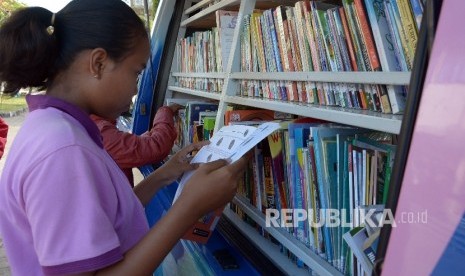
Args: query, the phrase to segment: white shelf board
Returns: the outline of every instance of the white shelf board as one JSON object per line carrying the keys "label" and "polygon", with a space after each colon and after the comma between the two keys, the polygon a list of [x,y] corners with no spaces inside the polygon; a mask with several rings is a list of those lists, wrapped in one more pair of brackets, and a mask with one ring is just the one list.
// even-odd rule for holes
{"label": "white shelf board", "polygon": [[184,11],[184,14],[188,15],[189,14],[205,6],[214,0],[202,0]]}
{"label": "white shelf board", "polygon": [[351,109],[331,106],[323,106],[300,103],[293,103],[274,100],[235,96],[226,96],[224,100],[228,103],[238,104],[288,113],[302,116],[315,118],[343,124],[381,131],[395,134],[399,134],[400,132],[402,120],[402,115],[385,114],[366,110]]}
{"label": "white shelf board", "polygon": [[173,72],[170,74],[174,77],[183,77],[202,78],[225,78],[226,74],[224,73],[187,73],[177,72]]}
{"label": "white shelf board", "polygon": [[210,99],[217,100],[219,101],[221,96],[221,94],[220,93],[208,92],[197,90],[185,88],[174,86],[168,86],[168,90],[174,91],[182,93]]}
{"label": "white shelf board", "polygon": [[181,22],[181,27],[185,27],[197,20],[198,20],[216,11],[231,5],[240,3],[240,0],[224,0],[220,2],[204,9],[205,10],[200,11],[194,15],[185,20]]}
{"label": "white shelf board", "polygon": [[401,85],[408,85],[410,81],[411,72],[277,72],[273,73],[257,72],[234,72],[236,73],[231,73],[230,78],[235,79],[269,80],[303,81],[325,82],[348,83],[382,84]]}
{"label": "white shelf board", "polygon": [[226,208],[223,213],[237,228],[241,233],[248,237],[261,252],[265,255],[277,266],[283,271],[287,272],[289,276],[290,275],[311,275],[310,272],[302,268],[299,268],[284,255],[280,250],[279,246],[270,242],[258,233],[256,229],[252,227],[239,218],[233,211],[228,208]]}
{"label": "white shelf board", "polygon": [[[254,221],[284,246],[289,249],[292,253],[306,264],[319,275],[338,275],[342,276],[342,273],[332,266],[325,260],[308,248],[301,242],[287,232],[284,228],[266,227],[265,216],[247,201],[247,199],[240,195],[236,195],[232,202],[235,204]],[[250,226],[247,229],[243,224],[248,225],[240,219],[237,216],[232,210],[225,209],[225,213],[228,218],[232,217],[236,219],[231,221],[241,230],[246,231],[244,234],[250,238],[257,246],[263,250],[267,250],[267,248],[261,248],[261,246],[269,245],[271,244],[268,240],[266,243],[259,239],[259,237],[264,238],[258,233],[256,229]],[[288,258],[284,256],[278,251],[278,257],[270,253],[270,259],[277,261],[282,255],[286,259]],[[296,268],[295,264],[292,265]]]}

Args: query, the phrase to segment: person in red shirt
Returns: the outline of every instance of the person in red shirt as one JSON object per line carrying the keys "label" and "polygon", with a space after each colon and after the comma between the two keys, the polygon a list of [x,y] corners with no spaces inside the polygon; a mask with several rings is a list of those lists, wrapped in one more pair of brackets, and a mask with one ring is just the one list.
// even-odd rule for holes
{"label": "person in red shirt", "polygon": [[9,128],[7,123],[0,117],[0,158],[3,156],[5,148],[7,141],[8,128]]}
{"label": "person in red shirt", "polygon": [[94,115],[90,115],[91,119],[95,122],[103,138],[103,144],[105,149],[115,161],[125,174],[130,182],[131,186],[134,186],[134,177],[132,171],[134,167],[157,163],[164,160],[169,154],[176,138],[177,134],[173,118],[181,106],[174,103],[174,105],[160,107],[154,118],[152,128],[141,136],[118,130],[116,124],[116,120],[110,120]]}

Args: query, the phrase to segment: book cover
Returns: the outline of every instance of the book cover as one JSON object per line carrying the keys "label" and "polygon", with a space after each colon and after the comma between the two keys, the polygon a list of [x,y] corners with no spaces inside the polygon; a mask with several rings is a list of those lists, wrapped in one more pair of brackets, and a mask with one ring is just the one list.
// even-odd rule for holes
{"label": "book cover", "polygon": [[190,143],[194,141],[194,137],[195,129],[194,125],[199,125],[199,116],[200,112],[213,111],[217,111],[218,109],[218,104],[214,103],[200,102],[189,102],[186,106],[186,119],[187,133],[183,134],[185,135],[185,141],[189,142]]}
{"label": "book cover", "polygon": [[203,122],[204,135],[203,133],[204,140],[209,140],[213,135],[215,125],[216,117],[205,117],[204,116],[202,124]]}
{"label": "book cover", "polygon": [[267,137],[271,155],[272,159],[272,163],[273,173],[274,180],[277,185],[279,193],[279,197],[280,207],[286,209],[289,207],[287,199],[288,195],[286,184],[284,168],[285,164],[284,155],[284,151],[283,130],[281,129],[276,131]]}

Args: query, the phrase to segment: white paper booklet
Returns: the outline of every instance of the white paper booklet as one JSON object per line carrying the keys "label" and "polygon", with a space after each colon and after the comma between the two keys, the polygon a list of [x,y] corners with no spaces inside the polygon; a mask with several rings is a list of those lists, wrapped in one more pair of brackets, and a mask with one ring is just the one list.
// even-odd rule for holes
{"label": "white paper booklet", "polygon": [[[257,127],[245,125],[232,125],[222,127],[210,140],[210,144],[201,148],[194,157],[190,163],[205,163],[221,159],[229,159],[231,163],[236,161],[249,151],[257,144],[275,131],[280,128],[279,123],[273,122],[266,122]],[[192,175],[195,171],[191,171],[184,174],[180,182],[174,198],[173,202],[178,198],[186,182]]]}

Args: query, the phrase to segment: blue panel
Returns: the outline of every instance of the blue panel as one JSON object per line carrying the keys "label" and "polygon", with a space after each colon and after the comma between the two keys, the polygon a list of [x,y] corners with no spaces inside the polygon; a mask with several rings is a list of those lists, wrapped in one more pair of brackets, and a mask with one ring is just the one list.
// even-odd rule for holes
{"label": "blue panel", "polygon": [[161,56],[163,52],[163,47],[157,47],[152,44],[151,55],[151,62],[148,63],[146,68],[143,73],[140,81],[138,94],[136,102],[134,106],[133,117],[133,133],[140,135],[145,132],[150,128],[150,111],[154,97],[153,89],[155,85],[158,73],[159,65]]}
{"label": "blue panel", "polygon": [[[187,275],[260,275],[253,266],[234,248],[230,245],[218,231],[214,231],[210,239],[206,245],[199,244],[191,241],[182,240],[177,244],[154,274],[158,276],[182,274]],[[157,194],[145,208],[148,221],[150,226],[153,226],[171,206],[172,199],[177,187],[177,183],[174,183],[160,190]],[[224,270],[215,258],[213,253],[218,250],[225,250],[233,256],[237,263],[239,268],[231,270]]]}
{"label": "blue panel", "polygon": [[432,275],[440,276],[443,275],[464,275],[465,271],[465,214],[463,214],[459,224],[445,250],[433,271]]}
{"label": "blue panel", "polygon": [[157,79],[160,62],[162,57],[170,22],[173,14],[175,5],[177,1],[169,0],[160,0],[155,17],[154,26],[151,35],[151,56],[146,68],[143,73],[142,77],[139,84],[138,95],[133,114],[133,133],[140,135],[150,128],[150,111],[154,97],[153,90]]}

